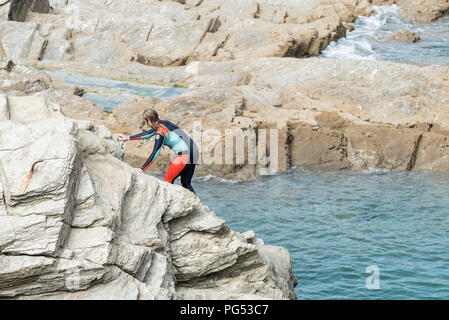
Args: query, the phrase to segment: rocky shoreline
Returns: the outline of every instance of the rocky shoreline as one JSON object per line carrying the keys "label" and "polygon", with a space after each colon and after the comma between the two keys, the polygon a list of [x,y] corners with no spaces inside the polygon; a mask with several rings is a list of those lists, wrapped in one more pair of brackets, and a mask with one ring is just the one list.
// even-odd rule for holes
{"label": "rocky shoreline", "polygon": [[[191,192],[181,187],[168,184],[150,176],[142,174],[120,160],[124,153],[123,145],[105,127],[96,125],[90,121],[78,121],[66,118],[59,112],[59,106],[40,96],[0,96],[0,177],[0,298],[30,299],[295,299],[294,287],[298,281],[294,277],[289,252],[281,247],[266,246],[251,231],[241,234],[232,230]],[[22,183],[31,167],[33,172],[28,185]]]}
{"label": "rocky shoreline", "polygon": [[[358,15],[368,15],[373,12],[372,5],[397,3],[403,13],[415,16],[420,12],[410,10],[409,1],[315,1],[308,4],[273,5],[268,1],[223,2],[209,1],[154,2],[143,7],[140,3],[124,8],[124,2],[110,2],[106,8],[95,7],[95,1],[82,1],[64,6],[53,4],[48,15],[29,12],[26,22],[4,21],[0,33],[3,49],[17,63],[31,63],[39,67],[71,70],[97,76],[165,85],[190,87],[185,96],[166,103],[144,100],[125,104],[111,115],[105,114],[101,108],[90,103],[74,103],[73,99],[58,101],[67,116],[78,119],[93,119],[114,132],[135,132],[135,121],[120,121],[125,118],[136,120],[132,114],[140,112],[145,106],[156,105],[162,115],[180,123],[190,130],[193,121],[203,116],[204,128],[212,128],[222,131],[223,139],[219,143],[205,137],[205,153],[220,147],[226,138],[226,130],[248,137],[261,128],[274,128],[278,130],[278,171],[283,172],[294,166],[363,170],[371,168],[400,169],[426,169],[449,172],[445,151],[446,145],[447,67],[419,67],[381,62],[365,63],[311,59],[298,60],[290,57],[306,57],[318,54],[332,41],[344,35]],[[254,179],[270,162],[266,159],[257,164],[246,163],[234,165],[220,163],[201,165],[196,173],[240,180]],[[435,20],[447,7],[441,2],[415,1],[415,8],[421,8],[421,21]],[[151,149],[151,145],[140,143],[128,146],[125,161],[138,167]],[[9,26],[21,31],[21,46],[8,44],[17,37],[8,30]],[[201,39],[189,38],[190,48],[183,43],[184,34],[194,35],[202,33]],[[176,104],[176,109],[196,105],[196,110],[181,114],[173,109]],[[102,48],[75,45],[95,38],[95,45]],[[51,48],[68,49],[60,55],[54,55]],[[214,113],[220,109],[227,114],[216,120]],[[121,21],[120,27],[112,23],[112,18]],[[158,165],[153,169],[158,172],[166,167]],[[140,19],[125,19],[128,13]],[[117,41],[125,47],[117,48]],[[221,38],[227,39],[226,43],[219,42]],[[272,29],[277,35],[272,39]],[[398,96],[393,88],[398,87]],[[339,27],[343,33],[335,32]],[[295,34],[296,27],[301,34]]]}
{"label": "rocky shoreline", "polygon": [[[185,65],[192,61],[226,61],[236,59],[271,56],[282,57],[305,57],[319,54],[329,43],[345,35],[346,31],[359,15],[371,14],[369,3],[365,0],[325,1],[315,1],[305,4],[298,4],[289,6],[271,5],[270,1],[236,0],[224,1],[218,0],[196,1],[145,1],[144,3],[132,1],[110,1],[106,2],[85,0],[63,3],[52,1],[47,14],[36,13],[30,10],[25,22],[18,23],[14,21],[3,22],[0,31],[4,49],[10,57],[32,60],[48,60],[62,62],[73,61],[98,65],[121,65],[136,62],[146,65],[165,67],[170,66]],[[13,45],[20,36],[19,46]],[[5,14],[8,6],[0,10]]]}
{"label": "rocky shoreline", "polygon": [[[165,103],[153,98],[134,98],[117,107],[112,113],[103,113],[102,108],[88,103],[78,103],[79,108],[73,109],[73,102],[61,103],[63,113],[70,117],[80,119],[93,118],[113,132],[136,133],[140,112],[150,106],[154,106],[162,115],[178,123],[188,131],[192,131],[192,123],[200,121],[202,130],[215,129],[222,133],[222,139],[217,140],[204,134],[201,138],[203,153],[208,154],[216,148],[223,148],[227,136],[240,136],[247,139],[256,135],[259,129],[278,129],[278,164],[279,174],[294,166],[327,169],[365,170],[369,169],[430,170],[449,173],[449,161],[447,157],[448,135],[448,82],[449,68],[445,66],[431,66],[423,67],[384,62],[331,60],[327,59],[261,58],[250,61],[235,60],[230,62],[193,62],[186,66],[166,68],[132,66],[132,76],[144,82],[149,78],[166,83],[166,79],[176,79],[171,85],[184,83],[188,88],[184,94]],[[270,166],[269,161],[250,164],[247,158],[242,165],[223,164],[223,156],[219,162],[210,164],[202,163],[196,172],[201,176],[210,175],[235,180],[245,180],[257,178],[260,170]],[[126,145],[125,161],[137,168],[151,151],[153,145],[143,142]],[[161,161],[154,166],[152,173],[164,170],[166,161]],[[270,146],[266,145],[267,154],[270,154]],[[168,159],[168,152],[160,159]]]}
{"label": "rocky shoreline", "polygon": [[[192,123],[200,122],[203,130],[216,130],[220,135],[200,135],[203,156],[220,154],[228,138],[245,139],[264,152],[256,161],[203,163],[197,169],[199,176],[213,175],[232,180],[254,180],[273,165],[271,155],[276,154],[276,174],[295,166],[310,168],[360,170],[371,169],[449,171],[449,66],[419,66],[375,61],[349,61],[314,58],[330,43],[344,36],[359,15],[371,15],[373,5],[397,3],[405,16],[417,22],[434,20],[447,12],[449,5],[446,1],[413,1],[319,0],[285,5],[273,4],[268,1],[223,1],[219,0],[151,1],[143,2],[83,0],[61,2],[33,0],[24,17],[22,10],[13,21],[9,5],[0,6],[0,222],[0,298],[128,299],[295,299],[295,280],[289,252],[282,248],[266,246],[250,232],[240,234],[226,227],[225,222],[187,191],[136,171],[151,150],[153,145],[139,142],[123,146],[112,133],[135,133],[141,110],[153,106],[167,118],[189,131],[193,130]],[[45,68],[69,70],[96,76],[188,88],[181,96],[165,102],[149,97],[130,99],[109,113],[79,96],[83,91],[45,73]],[[40,160],[35,175],[25,189],[21,183],[34,162]],[[160,172],[167,168],[169,153],[163,153],[151,172]],[[275,138],[264,139],[259,132],[275,129]],[[412,2],[422,10],[409,10]],[[44,9],[33,13],[31,5]],[[173,195],[183,193],[182,202]]]}
{"label": "rocky shoreline", "polygon": [[[47,43],[43,56],[31,61],[37,67],[76,71],[92,75],[155,84],[187,87],[187,92],[180,97],[167,102],[145,99],[126,102],[111,114],[104,113],[101,107],[56,93],[60,89],[69,92],[75,90],[55,79],[50,79],[49,86],[58,90],[44,90],[43,95],[53,95],[65,115],[77,119],[91,119],[106,126],[112,132],[135,133],[139,113],[146,107],[155,106],[163,116],[171,119],[191,131],[193,121],[202,121],[202,130],[215,129],[221,132],[222,140],[207,136],[201,137],[204,155],[214,154],[225,147],[226,138],[233,135],[249,139],[256,136],[257,148],[266,149],[266,155],[255,164],[246,159],[243,163],[225,164],[224,158],[211,164],[204,162],[198,167],[197,174],[201,176],[210,175],[233,180],[245,180],[257,178],[270,164],[270,146],[260,144],[257,135],[259,129],[278,129],[277,164],[278,174],[294,166],[357,170],[376,169],[404,170],[421,169],[449,172],[449,164],[446,154],[447,143],[448,67],[421,67],[383,62],[366,62],[319,59],[297,59],[267,48],[284,48],[290,43],[282,35],[282,27],[289,26],[289,33],[298,44],[301,37],[291,33],[296,25],[303,32],[313,25],[318,34],[325,32],[326,37],[308,37],[305,43],[319,41],[314,52],[289,48],[297,58],[318,54],[329,43],[322,39],[335,40],[328,19],[335,20],[335,24],[344,24],[355,20],[358,15],[372,13],[372,4],[391,4],[377,1],[370,4],[366,1],[330,1],[309,3],[309,10],[298,10],[303,7],[273,5],[251,1],[241,2],[241,10],[230,11],[230,2],[211,1],[178,3],[170,1],[154,4],[156,12],[151,19],[153,28],[170,17],[172,25],[164,36],[163,60],[155,59],[147,49],[156,50],[157,36],[152,43],[150,32],[146,45],[129,45],[142,33],[142,25],[131,34],[124,32],[137,22],[124,21],[117,30],[98,8],[94,17],[81,14],[93,5],[93,1],[80,1],[81,15],[74,20],[70,6],[54,7],[51,14],[30,13],[27,24],[34,24],[36,29],[48,28]],[[112,46],[112,42],[98,39],[107,52],[114,52],[115,56],[96,61],[90,60],[100,58],[98,52],[86,51],[89,47],[76,50],[76,41],[101,34],[103,38],[110,34],[120,38],[130,46],[124,51]],[[195,50],[185,48],[175,35],[190,34],[185,23],[192,22],[189,27],[198,28],[197,22],[207,17],[210,24],[219,26],[218,30],[208,30]],[[70,57],[45,56],[45,52],[52,46],[63,48],[63,44],[52,38],[56,30],[68,27],[63,22],[70,18],[75,25],[70,30],[77,35],[65,40],[73,49]],[[268,24],[279,33],[274,40],[269,38],[268,47],[254,34],[232,33],[235,21],[250,21],[265,38],[271,31],[262,27]],[[152,145],[141,142],[127,145],[125,161],[137,167],[144,162],[147,154],[151,152]],[[248,41],[234,47],[205,44],[214,39],[222,32],[232,39],[245,36]],[[110,9],[117,15],[124,15],[129,9],[136,15],[139,4],[122,12],[118,2],[110,2]],[[204,45],[220,48],[222,54],[199,54],[197,49]],[[267,12],[277,13],[285,11],[289,19],[282,21],[268,19]],[[171,56],[172,41],[179,47],[190,54]],[[152,168],[153,172],[165,171],[168,161],[161,161]],[[40,39],[35,30],[32,40],[23,40],[33,48],[40,46],[32,43]],[[36,55],[29,50],[27,55],[18,57],[20,64]],[[434,3],[422,13],[436,12]],[[405,2],[397,1],[402,11],[408,8]],[[3,47],[8,43],[8,37],[2,37]],[[97,21],[96,31],[92,30],[93,21]],[[426,19],[431,20],[437,18],[436,14]],[[130,51],[131,58],[123,58]],[[311,47],[302,43],[301,48]],[[275,46],[277,41],[285,41]]]}

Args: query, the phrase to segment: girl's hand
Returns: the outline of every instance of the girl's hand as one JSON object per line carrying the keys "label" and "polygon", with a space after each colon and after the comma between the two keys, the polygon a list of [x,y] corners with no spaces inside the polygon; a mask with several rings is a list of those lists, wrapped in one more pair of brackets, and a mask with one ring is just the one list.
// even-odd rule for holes
{"label": "girl's hand", "polygon": [[119,138],[120,141],[126,141],[130,140],[129,136],[119,133],[120,134],[117,134]]}

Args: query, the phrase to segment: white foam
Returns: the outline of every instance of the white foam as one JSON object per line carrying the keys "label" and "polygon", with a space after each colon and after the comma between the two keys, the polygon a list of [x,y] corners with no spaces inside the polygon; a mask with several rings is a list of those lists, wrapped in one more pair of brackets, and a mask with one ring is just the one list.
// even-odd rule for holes
{"label": "white foam", "polygon": [[210,174],[203,177],[195,178],[192,180],[197,181],[205,182],[210,181],[217,181],[223,183],[235,183],[240,182],[235,180],[230,180],[222,178],[220,178],[214,175]]}
{"label": "white foam", "polygon": [[371,43],[371,40],[375,39],[376,35],[380,29],[393,22],[396,23],[402,23],[399,17],[398,8],[395,4],[391,6],[375,6],[375,14],[368,17],[360,17],[354,26],[356,28],[347,34],[346,38],[341,39],[338,41],[331,44],[322,52],[322,57],[326,58],[341,59],[364,60],[377,60],[377,55]]}
{"label": "white foam", "polygon": [[364,171],[365,172],[369,174],[383,174],[390,173],[391,171],[390,169],[382,168],[376,168],[370,167],[369,169]]}

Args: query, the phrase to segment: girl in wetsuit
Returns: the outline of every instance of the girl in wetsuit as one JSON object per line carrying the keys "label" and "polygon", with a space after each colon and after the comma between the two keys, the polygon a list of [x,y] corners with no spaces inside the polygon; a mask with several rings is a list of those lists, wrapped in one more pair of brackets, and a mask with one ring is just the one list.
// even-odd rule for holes
{"label": "girl in wetsuit", "polygon": [[165,120],[160,120],[157,112],[153,109],[148,109],[143,112],[143,120],[150,128],[149,130],[132,136],[127,136],[123,134],[118,134],[120,141],[147,139],[155,136],[154,148],[148,159],[141,168],[142,172],[149,168],[159,154],[164,145],[170,147],[177,155],[168,170],[165,176],[165,181],[172,183],[180,176],[182,186],[195,193],[191,184],[191,180],[193,176],[198,156],[197,146],[194,142],[186,133],[173,123]]}

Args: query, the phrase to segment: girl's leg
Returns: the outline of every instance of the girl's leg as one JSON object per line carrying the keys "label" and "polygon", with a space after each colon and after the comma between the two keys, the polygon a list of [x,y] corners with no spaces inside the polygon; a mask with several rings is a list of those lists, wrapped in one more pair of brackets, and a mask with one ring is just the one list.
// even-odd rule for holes
{"label": "girl's leg", "polygon": [[178,155],[174,160],[170,166],[165,176],[165,181],[171,183],[173,183],[175,180],[181,173],[185,167],[187,162],[188,162],[188,155]]}
{"label": "girl's leg", "polygon": [[181,173],[181,183],[183,187],[188,189],[195,194],[196,194],[191,184],[191,180],[193,176],[195,168],[195,164],[187,164]]}

